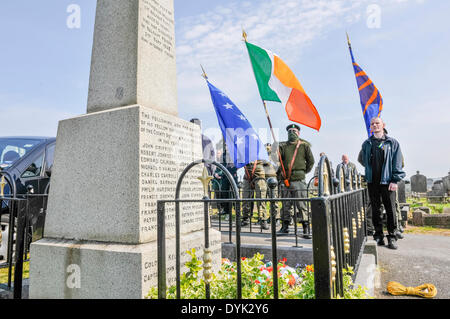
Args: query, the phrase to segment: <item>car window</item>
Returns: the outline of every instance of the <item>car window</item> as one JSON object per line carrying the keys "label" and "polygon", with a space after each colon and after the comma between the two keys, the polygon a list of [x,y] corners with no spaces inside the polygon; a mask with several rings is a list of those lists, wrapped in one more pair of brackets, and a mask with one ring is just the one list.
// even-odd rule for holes
{"label": "car window", "polygon": [[51,170],[53,165],[54,159],[55,144],[52,145],[51,145],[47,148],[46,157],[46,170],[52,171]]}
{"label": "car window", "polygon": [[42,143],[43,140],[39,139],[14,138],[13,138],[0,138],[0,169],[6,168],[12,165],[27,153],[34,149],[38,144]]}
{"label": "car window", "polygon": [[42,170],[43,160],[44,156],[44,152],[37,157],[29,167],[25,170],[21,176],[21,177],[26,178],[35,177],[40,175]]}

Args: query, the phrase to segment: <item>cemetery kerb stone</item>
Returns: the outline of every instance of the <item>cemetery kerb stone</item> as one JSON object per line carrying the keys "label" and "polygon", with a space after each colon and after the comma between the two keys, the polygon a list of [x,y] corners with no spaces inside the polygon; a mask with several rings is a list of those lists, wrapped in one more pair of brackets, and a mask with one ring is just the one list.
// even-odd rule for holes
{"label": "cemetery kerb stone", "polygon": [[412,192],[421,193],[426,193],[427,191],[427,179],[423,174],[422,176],[418,170],[417,173],[418,174],[411,176],[411,190]]}
{"label": "cemetery kerb stone", "polygon": [[[157,225],[156,200],[161,199],[174,199],[177,180],[184,168],[193,161],[203,159],[200,126],[178,118],[173,0],[98,0],[93,45],[87,114],[59,122],[54,164],[46,218],[45,237],[31,245],[30,280],[30,298],[114,298],[137,299],[145,297],[150,288],[157,285]],[[203,204],[181,204],[181,237],[182,265],[190,258],[185,251],[196,248],[198,257],[202,258],[204,243]],[[175,205],[166,205],[166,223],[167,285],[173,285],[175,276]],[[202,174],[202,166],[197,166],[186,176],[181,193],[181,199],[201,199],[203,194],[202,184],[196,179]],[[220,267],[221,253],[221,240],[219,231],[210,229],[210,247],[213,257],[213,269]]]}

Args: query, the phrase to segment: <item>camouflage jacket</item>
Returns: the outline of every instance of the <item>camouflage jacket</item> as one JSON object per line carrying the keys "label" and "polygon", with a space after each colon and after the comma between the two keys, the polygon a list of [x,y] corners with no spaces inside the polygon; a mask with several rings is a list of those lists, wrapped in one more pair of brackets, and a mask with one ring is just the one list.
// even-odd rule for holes
{"label": "camouflage jacket", "polygon": [[256,178],[265,178],[265,172],[262,160],[257,160],[256,163],[256,167],[254,166],[255,162],[252,162],[248,164],[244,167],[245,172],[244,175],[244,179],[251,181],[255,179]]}

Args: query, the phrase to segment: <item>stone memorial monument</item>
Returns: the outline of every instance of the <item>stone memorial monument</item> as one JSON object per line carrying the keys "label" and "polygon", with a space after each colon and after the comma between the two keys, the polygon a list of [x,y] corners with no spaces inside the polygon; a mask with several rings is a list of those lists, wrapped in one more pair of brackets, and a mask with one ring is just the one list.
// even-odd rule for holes
{"label": "stone memorial monument", "polygon": [[[31,245],[30,282],[30,298],[143,298],[157,282],[157,225],[156,200],[161,199],[174,199],[178,176],[189,163],[202,158],[202,140],[199,126],[178,118],[177,99],[173,0],[97,0],[97,6],[87,110],[88,114],[61,121],[58,127],[56,150],[46,218],[45,237]],[[184,251],[195,248],[201,258],[204,240],[203,204],[181,204],[181,238],[182,266],[189,256]],[[168,285],[174,284],[175,270],[175,205],[166,205],[166,260]],[[198,166],[185,177],[181,193],[182,199],[202,199],[203,189],[197,178],[202,172],[202,167]],[[213,256],[213,267],[220,267],[221,241],[220,232],[210,229],[210,246]]]}
{"label": "stone memorial monument", "polygon": [[418,170],[417,173],[417,174],[412,176],[411,179],[411,190],[412,192],[421,193],[426,193],[427,191],[427,179],[423,174],[422,176]]}

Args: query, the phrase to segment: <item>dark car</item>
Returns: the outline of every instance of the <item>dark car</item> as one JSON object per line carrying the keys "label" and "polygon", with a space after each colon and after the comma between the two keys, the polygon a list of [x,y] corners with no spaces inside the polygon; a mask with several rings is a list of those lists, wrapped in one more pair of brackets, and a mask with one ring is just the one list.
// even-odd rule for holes
{"label": "dark car", "polygon": [[[0,196],[3,194],[7,196],[12,193],[11,186],[6,177],[10,176],[14,181],[18,198],[27,193],[29,186],[33,187],[34,194],[48,194],[51,171],[53,163],[56,138],[48,137],[0,137],[0,184]],[[29,204],[31,216],[31,221],[30,225],[33,238],[38,237],[42,237],[42,232],[45,217],[42,213],[45,199],[42,197],[36,197],[29,200]],[[4,250],[6,237],[8,231],[7,227],[9,220],[9,200],[2,200],[0,209],[3,243],[0,248],[0,250]]]}

